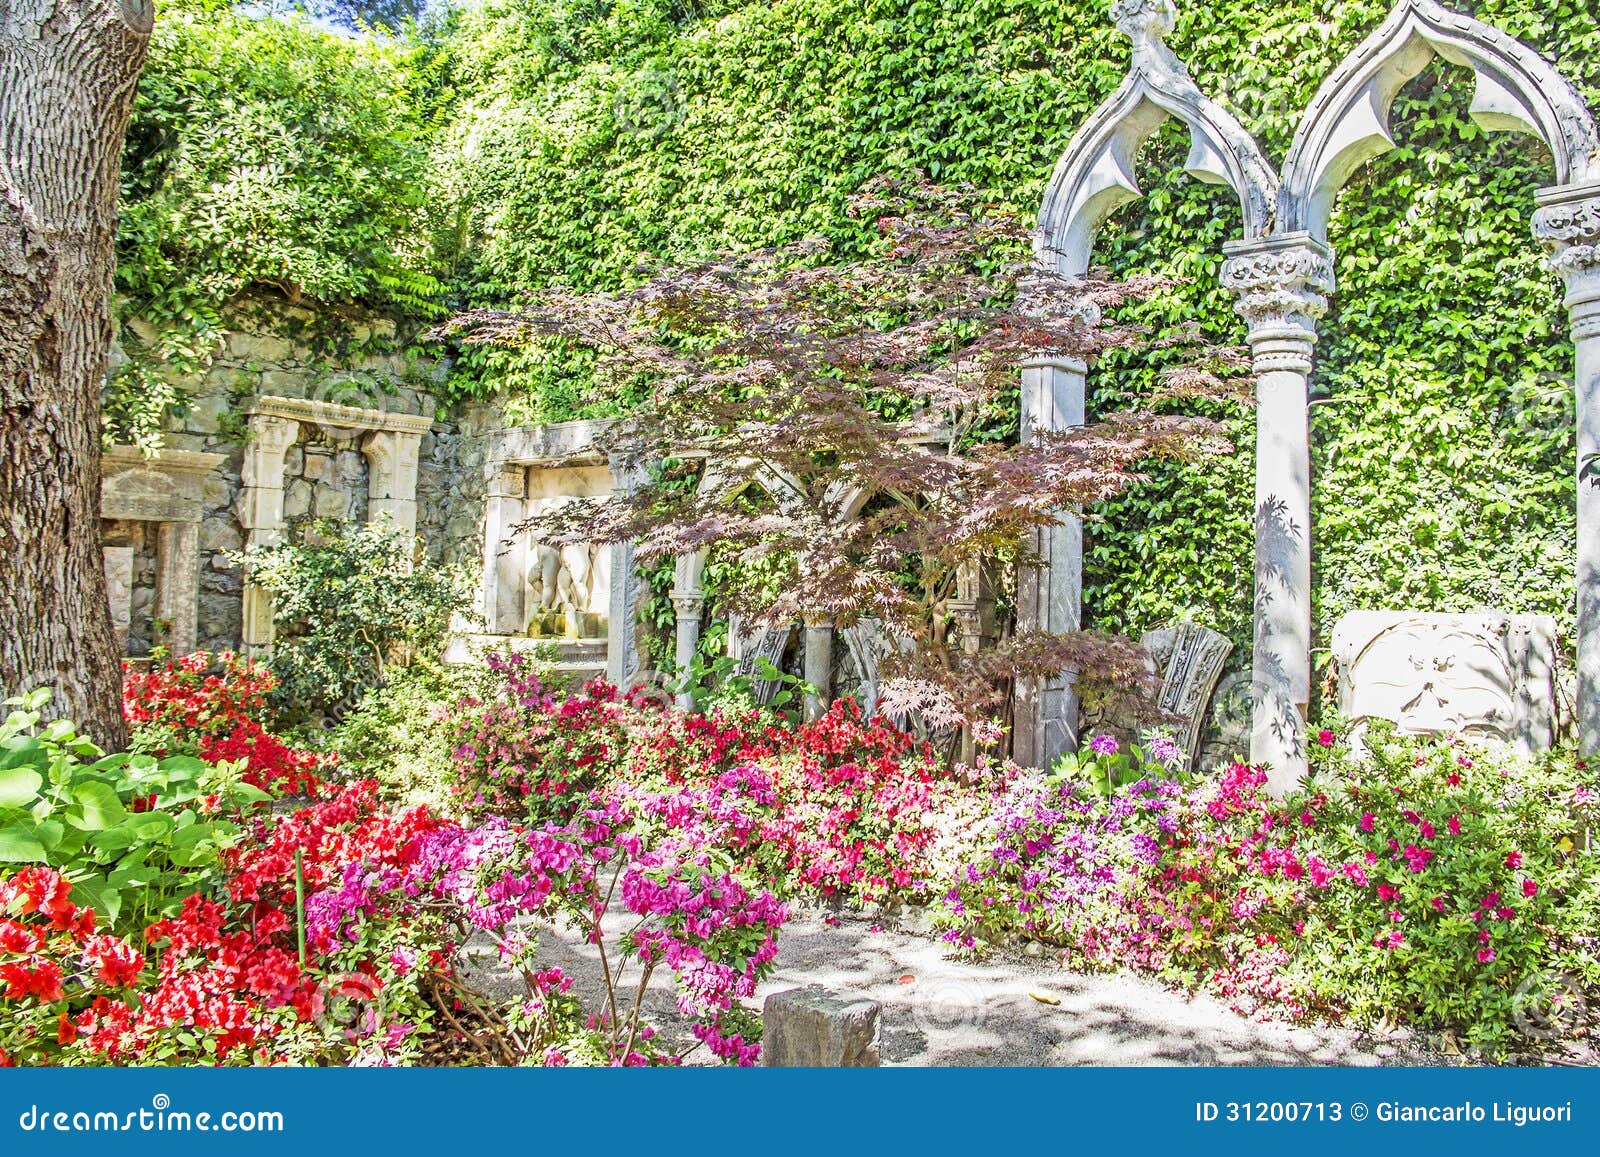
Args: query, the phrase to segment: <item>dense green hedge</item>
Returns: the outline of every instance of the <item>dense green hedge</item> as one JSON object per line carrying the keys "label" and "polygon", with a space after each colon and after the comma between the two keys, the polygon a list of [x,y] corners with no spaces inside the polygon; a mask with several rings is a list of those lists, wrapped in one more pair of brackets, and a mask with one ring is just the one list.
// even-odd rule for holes
{"label": "dense green hedge", "polygon": [[145,323],[122,328],[121,344],[129,359],[107,395],[113,437],[153,441],[166,408],[183,400],[175,384],[203,369],[216,349],[226,306],[251,288],[268,288],[311,305],[359,304],[423,312],[436,305],[442,291],[429,226],[430,53],[426,45],[340,36],[294,15],[264,19],[235,9],[225,0],[161,0],[148,66],[141,77],[124,160],[117,282],[122,318]]}
{"label": "dense green hedge", "polygon": [[[469,220],[460,292],[481,302],[513,299],[522,288],[554,281],[597,287],[623,282],[640,259],[689,257],[719,247],[762,245],[818,230],[839,235],[842,197],[873,172],[921,167],[941,181],[972,181],[1031,211],[1074,130],[1121,79],[1129,54],[1100,0],[808,0],[690,5],[660,0],[489,0],[461,19],[452,45],[462,106],[439,147],[450,203]],[[1528,231],[1534,190],[1552,179],[1549,159],[1532,139],[1480,133],[1466,116],[1472,86],[1466,71],[1439,65],[1408,87],[1397,106],[1399,149],[1358,173],[1333,222],[1341,289],[1325,333],[1313,412],[1319,629],[1354,607],[1502,608],[1572,617],[1574,537],[1570,357],[1554,280],[1542,272]],[[1252,420],[1235,416],[1238,457],[1169,471],[1107,508],[1091,536],[1086,598],[1096,624],[1134,630],[1187,613],[1248,639]],[[1173,40],[1196,74],[1281,160],[1303,109],[1328,73],[1389,11],[1386,0],[1189,0]],[[1221,242],[1240,234],[1238,209],[1225,194],[1170,171],[1182,158],[1182,136],[1169,130],[1145,154],[1147,200],[1116,219],[1099,254],[1116,271],[1155,267],[1191,281],[1140,311],[1152,324],[1194,319],[1217,338],[1241,342],[1244,329],[1216,284]],[[1557,59],[1593,101],[1600,97],[1600,36],[1593,13],[1572,0],[1482,0],[1473,11]],[[464,365],[463,387],[492,390],[511,382],[547,418],[578,413],[578,391],[559,359],[534,369],[503,357]],[[1151,368],[1120,357],[1096,372],[1094,405],[1106,408],[1146,388]]]}
{"label": "dense green hedge", "polygon": [[[1030,212],[1073,133],[1123,76],[1129,52],[1097,0],[481,0],[402,44],[338,41],[303,25],[252,25],[216,0],[168,0],[130,142],[122,288],[138,308],[185,324],[246,283],[293,282],[309,297],[425,305],[438,278],[454,304],[506,304],[536,285],[616,286],[640,263],[829,233],[848,249],[855,239],[840,207],[866,176],[921,167],[940,181],[969,181]],[[1570,353],[1553,278],[1542,272],[1528,232],[1534,189],[1550,181],[1550,161],[1530,138],[1482,135],[1466,117],[1471,85],[1463,70],[1439,65],[1403,93],[1397,114],[1399,149],[1359,172],[1333,221],[1341,290],[1325,331],[1313,410],[1319,629],[1354,607],[1498,608],[1552,613],[1571,626],[1574,538]],[[1135,631],[1185,613],[1248,640],[1252,420],[1229,414],[1239,455],[1166,471],[1104,511],[1091,532],[1085,602],[1094,624]],[[1207,86],[1282,160],[1301,111],[1330,70],[1387,14],[1389,0],[1188,0],[1173,42]],[[1144,157],[1147,200],[1114,220],[1099,254],[1117,272],[1152,267],[1189,280],[1137,312],[1155,326],[1194,320],[1219,340],[1242,341],[1243,326],[1216,285],[1221,243],[1241,232],[1230,197],[1175,173],[1185,143],[1169,126]],[[460,393],[509,396],[524,418],[552,420],[592,412],[581,356],[548,350],[535,357],[477,353],[461,358],[454,381]],[[1600,104],[1600,35],[1589,0],[1460,0],[1478,14],[1550,55]],[[1107,409],[1148,388],[1154,366],[1122,356],[1096,370],[1093,405]],[[267,184],[279,212],[231,216],[239,171]]]}

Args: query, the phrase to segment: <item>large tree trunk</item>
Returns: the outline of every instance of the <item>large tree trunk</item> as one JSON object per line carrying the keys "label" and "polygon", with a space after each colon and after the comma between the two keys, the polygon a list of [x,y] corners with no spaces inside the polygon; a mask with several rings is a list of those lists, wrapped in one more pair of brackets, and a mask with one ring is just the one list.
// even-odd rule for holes
{"label": "large tree trunk", "polygon": [[136,82],[148,47],[153,15],[150,0],[0,0],[0,690],[13,695],[41,686],[53,689],[52,715],[76,719],[84,731],[115,751],[127,737],[120,706],[120,658],[107,602],[100,517],[101,397],[111,330],[113,247],[122,149]]}

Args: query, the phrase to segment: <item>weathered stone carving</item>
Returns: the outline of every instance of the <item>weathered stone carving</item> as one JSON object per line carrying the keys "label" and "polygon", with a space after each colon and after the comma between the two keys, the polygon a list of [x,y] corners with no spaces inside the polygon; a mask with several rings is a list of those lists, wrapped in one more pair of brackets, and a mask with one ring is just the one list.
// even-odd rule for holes
{"label": "weathered stone carving", "polygon": [[135,548],[131,547],[104,547],[103,552],[105,574],[112,621],[119,648],[119,653],[126,654],[132,623],[132,605],[134,582]]}
{"label": "weathered stone carving", "polygon": [[770,703],[780,687],[778,681],[759,678],[763,661],[779,668],[793,633],[792,625],[779,628],[760,626],[748,626],[736,616],[729,622],[729,657],[736,661],[735,672],[737,676],[752,680],[751,691],[753,699],[764,705]]}
{"label": "weathered stone carving", "polygon": [[[1328,297],[1335,289],[1334,259],[1326,247],[1302,236],[1265,243],[1246,243],[1226,248],[1230,254],[1220,274],[1223,287],[1238,297],[1236,310],[1258,336],[1264,331],[1279,331],[1276,336],[1314,339],[1316,322],[1326,315],[1329,307]],[[1277,367],[1275,363],[1258,363],[1258,370]]]}
{"label": "weathered stone carving", "polygon": [[1407,734],[1453,734],[1506,741],[1525,753],[1548,749],[1556,740],[1556,625],[1546,616],[1459,615],[1400,612],[1358,612],[1346,616],[1335,629],[1333,647],[1338,669],[1341,713],[1358,724],[1373,719],[1389,719]]}
{"label": "weathered stone carving", "polygon": [[1224,635],[1193,623],[1185,622],[1175,627],[1147,633],[1142,640],[1163,673],[1158,707],[1181,720],[1178,739],[1191,769],[1197,765],[1200,739],[1210,702],[1227,660],[1233,650],[1233,643]]}
{"label": "weathered stone carving", "polygon": [[881,663],[892,655],[908,653],[912,647],[911,640],[890,633],[878,619],[864,618],[854,625],[845,628],[840,632],[845,643],[854,677],[853,695],[865,716],[870,717],[875,714],[881,685]]}

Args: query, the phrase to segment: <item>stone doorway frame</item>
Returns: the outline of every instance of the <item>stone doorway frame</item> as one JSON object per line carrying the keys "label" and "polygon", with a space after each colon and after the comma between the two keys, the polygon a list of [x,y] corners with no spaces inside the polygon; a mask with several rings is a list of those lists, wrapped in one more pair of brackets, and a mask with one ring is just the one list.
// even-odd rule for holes
{"label": "stone doorway frame", "polygon": [[[432,416],[393,413],[308,399],[263,396],[254,399],[247,412],[247,440],[241,470],[241,487],[236,502],[237,517],[246,534],[246,548],[280,544],[286,527],[283,511],[285,460],[289,450],[301,439],[303,425],[321,428],[343,439],[364,432],[359,448],[368,462],[368,522],[387,514],[398,528],[415,532],[417,508],[416,496],[421,438],[434,426]],[[242,640],[246,655],[257,657],[269,652],[275,636],[269,593],[246,580],[243,593]]]}
{"label": "stone doorway frame", "polygon": [[176,657],[192,652],[197,644],[199,580],[199,528],[205,511],[202,493],[205,480],[226,460],[226,455],[166,449],[149,458],[136,446],[112,446],[102,456],[101,519],[157,523],[156,580],[153,618],[168,623],[167,649]]}

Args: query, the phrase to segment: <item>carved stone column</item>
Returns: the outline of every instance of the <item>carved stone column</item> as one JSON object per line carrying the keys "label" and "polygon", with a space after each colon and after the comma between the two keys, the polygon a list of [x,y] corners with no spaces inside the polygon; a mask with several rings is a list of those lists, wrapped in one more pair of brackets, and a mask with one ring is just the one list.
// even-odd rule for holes
{"label": "carved stone column", "polygon": [[1237,310],[1248,324],[1257,382],[1257,422],[1252,762],[1266,766],[1271,790],[1284,794],[1303,779],[1308,768],[1306,721],[1311,689],[1311,525],[1308,403],[1318,320],[1325,315],[1335,280],[1332,253],[1308,234],[1293,234],[1262,241],[1229,244],[1222,284],[1239,298]]}
{"label": "carved stone column", "polygon": [[527,470],[524,466],[499,463],[490,467],[487,476],[485,511],[483,613],[486,632],[500,635],[522,635],[528,627],[525,591],[527,587],[526,534],[514,531],[524,520],[527,489]]}
{"label": "carved stone column", "polygon": [[[248,438],[241,467],[241,489],[236,506],[240,523],[246,531],[246,547],[271,546],[281,542],[284,527],[283,512],[284,461],[287,452],[299,438],[300,426],[297,420],[268,414],[253,414],[248,421]],[[242,640],[247,655],[257,655],[270,648],[274,635],[271,600],[267,592],[247,581],[242,596]]]}
{"label": "carved stone column", "polygon": [[679,557],[677,561],[674,588],[670,597],[675,613],[675,673],[684,682],[676,697],[677,705],[686,710],[693,710],[694,697],[687,681],[698,651],[701,632],[701,620],[704,608],[703,571],[706,556],[698,553]]}
{"label": "carved stone column", "polygon": [[831,682],[835,626],[832,619],[807,619],[805,623],[803,663],[803,678],[810,687],[803,700],[804,719],[809,722],[821,718],[832,704]]}
{"label": "carved stone column", "polygon": [[[1055,526],[1035,535],[1029,548],[1043,561],[1039,567],[1025,569],[1019,577],[1018,630],[1059,634],[1081,629],[1083,534],[1081,518],[1075,511],[1062,511]],[[1015,695],[1014,758],[1024,766],[1048,768],[1059,756],[1077,748],[1079,703],[1074,686],[1075,672],[1065,672],[1049,680],[1022,680]],[[1087,363],[1079,358],[1058,357],[1034,360],[1022,366],[1021,435],[1025,444],[1041,433],[1074,429],[1084,425]]]}
{"label": "carved stone column", "polygon": [[[639,608],[639,580],[636,570],[635,548],[633,543],[624,541],[610,545],[610,586],[608,616],[607,680],[615,686],[627,688],[638,679],[641,666],[637,650],[637,628]],[[613,458],[609,464],[616,493],[630,496],[637,488],[639,479],[624,468],[619,459]]]}
{"label": "carved stone column", "polygon": [[1563,276],[1575,349],[1577,476],[1577,625],[1578,681],[1577,708],[1581,752],[1588,757],[1600,756],[1600,181],[1543,190],[1534,220],[1534,235],[1550,250],[1550,267]]}
{"label": "carved stone column", "polygon": [[410,533],[415,533],[417,512],[416,496],[421,435],[416,432],[386,429],[370,431],[362,440],[361,449],[369,464],[369,520],[374,521],[387,514],[396,527]]}
{"label": "carved stone column", "polygon": [[167,645],[172,656],[184,656],[194,651],[197,643],[199,566],[199,523],[186,521],[160,523],[157,532],[157,569],[154,617],[168,624]]}

